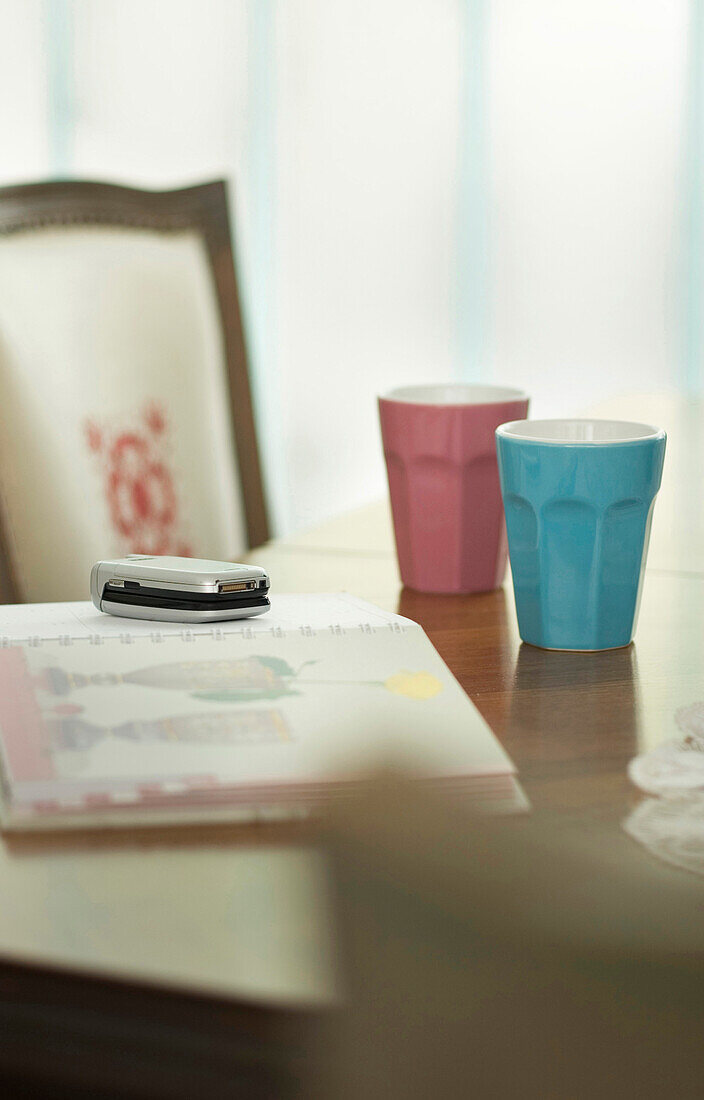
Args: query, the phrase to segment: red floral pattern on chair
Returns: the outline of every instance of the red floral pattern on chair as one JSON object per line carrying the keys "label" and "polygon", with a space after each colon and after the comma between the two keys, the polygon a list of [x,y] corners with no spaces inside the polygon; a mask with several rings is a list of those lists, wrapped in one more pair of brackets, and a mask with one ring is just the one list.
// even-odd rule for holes
{"label": "red floral pattern on chair", "polygon": [[143,409],[136,425],[112,431],[95,420],[86,421],[85,436],[88,449],[101,460],[105,496],[113,529],[128,553],[190,555],[192,551],[180,531],[178,500],[172,472],[169,467],[167,455],[167,417],[162,406],[153,401]]}

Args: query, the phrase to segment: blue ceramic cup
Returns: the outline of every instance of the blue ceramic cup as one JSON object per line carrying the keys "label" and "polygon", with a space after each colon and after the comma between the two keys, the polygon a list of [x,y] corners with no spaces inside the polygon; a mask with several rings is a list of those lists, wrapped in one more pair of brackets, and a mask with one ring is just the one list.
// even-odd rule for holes
{"label": "blue ceramic cup", "polygon": [[627,646],[633,638],[641,593],[655,496],[660,486],[666,439],[664,430],[642,424],[603,420],[525,420],[502,424],[496,431],[499,473],[504,504],[519,630],[522,641],[548,649],[593,651]]}

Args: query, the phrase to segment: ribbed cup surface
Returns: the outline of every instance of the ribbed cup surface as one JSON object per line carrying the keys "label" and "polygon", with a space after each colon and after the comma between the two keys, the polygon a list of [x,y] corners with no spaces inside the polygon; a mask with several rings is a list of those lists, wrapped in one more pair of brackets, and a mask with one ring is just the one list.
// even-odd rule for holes
{"label": "ribbed cup surface", "polygon": [[644,439],[593,444],[553,443],[497,433],[497,447],[520,637],[531,644],[556,649],[595,650],[625,646],[632,640],[636,624],[655,497],[660,485],[665,449],[665,434]]}

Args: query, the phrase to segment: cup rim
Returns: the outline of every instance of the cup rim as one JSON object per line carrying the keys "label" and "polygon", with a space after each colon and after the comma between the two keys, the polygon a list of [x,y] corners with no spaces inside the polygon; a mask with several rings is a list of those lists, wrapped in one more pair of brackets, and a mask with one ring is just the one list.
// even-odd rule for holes
{"label": "cup rim", "polygon": [[633,444],[667,438],[664,429],[646,423],[596,418],[556,418],[535,420],[525,419],[505,423],[496,428],[496,435],[506,439],[559,446],[600,447],[618,444]]}
{"label": "cup rim", "polygon": [[[529,400],[528,394],[524,391],[514,387],[446,382],[397,387],[379,396],[379,400],[430,407],[459,407],[506,404]],[[453,391],[462,399],[456,400],[448,400],[448,391]],[[433,399],[433,392],[438,395]]]}

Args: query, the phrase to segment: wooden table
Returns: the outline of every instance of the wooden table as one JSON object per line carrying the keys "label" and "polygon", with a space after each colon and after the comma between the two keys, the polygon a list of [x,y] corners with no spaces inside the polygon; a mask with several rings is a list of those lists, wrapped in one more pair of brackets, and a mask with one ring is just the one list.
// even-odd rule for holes
{"label": "wooden table", "polygon": [[[185,1060],[162,1095],[187,1095],[199,1049],[210,1069],[213,1096],[228,1078],[243,1043],[259,1073],[273,1027],[286,1048],[284,1078],[296,1060],[296,1016],[278,1008],[325,1006],[335,999],[334,965],[322,866],[306,827],[256,826],[151,831],[4,840],[0,852],[0,1010],[9,1023],[19,1002],[31,1033],[47,1002],[60,1017],[62,1004],[73,1005],[74,1039],[84,1058],[67,1059],[57,1047],[48,1062],[59,1073],[82,1067],[74,1082],[91,1081],[95,1096],[100,1076],[91,1078],[91,1010],[80,1016],[86,1005],[105,1011],[112,1004],[123,1030],[131,1014],[134,1026],[113,1043],[114,1073],[135,1076],[134,1096],[174,1037]],[[626,649],[598,654],[553,653],[519,644],[510,585],[489,594],[463,597],[426,596],[400,587],[388,509],[385,501],[353,512],[307,533],[270,543],[249,556],[271,572],[275,591],[347,591],[418,621],[512,756],[533,807],[557,810],[604,830],[629,860],[649,858],[621,832],[620,823],[640,797],[626,777],[627,762],[637,753],[675,734],[675,708],[704,698],[704,497],[699,472],[704,466],[704,402],[640,396],[594,410],[599,415],[662,424],[669,435],[662,492],[656,505],[650,555],[636,642]],[[19,1025],[16,1042],[0,1044],[0,1066],[24,1070],[33,1063],[26,1030]],[[146,1020],[158,1020],[161,1033],[142,1040]],[[663,888],[679,873],[662,865]]]}
{"label": "wooden table", "polygon": [[633,756],[677,733],[673,716],[678,706],[704,698],[704,492],[700,473],[704,468],[704,401],[658,395],[622,398],[589,411],[594,415],[663,425],[669,434],[662,487],[655,509],[647,572],[635,644],[625,649],[595,654],[555,653],[520,644],[510,579],[502,589],[483,595],[452,597],[419,594],[401,587],[396,566],[388,504],[384,502],[358,510],[309,533],[274,544],[256,555],[289,590],[329,590],[344,587],[379,605],[418,621],[512,756],[534,806],[594,814],[617,822],[639,797],[626,778],[626,765]]}

